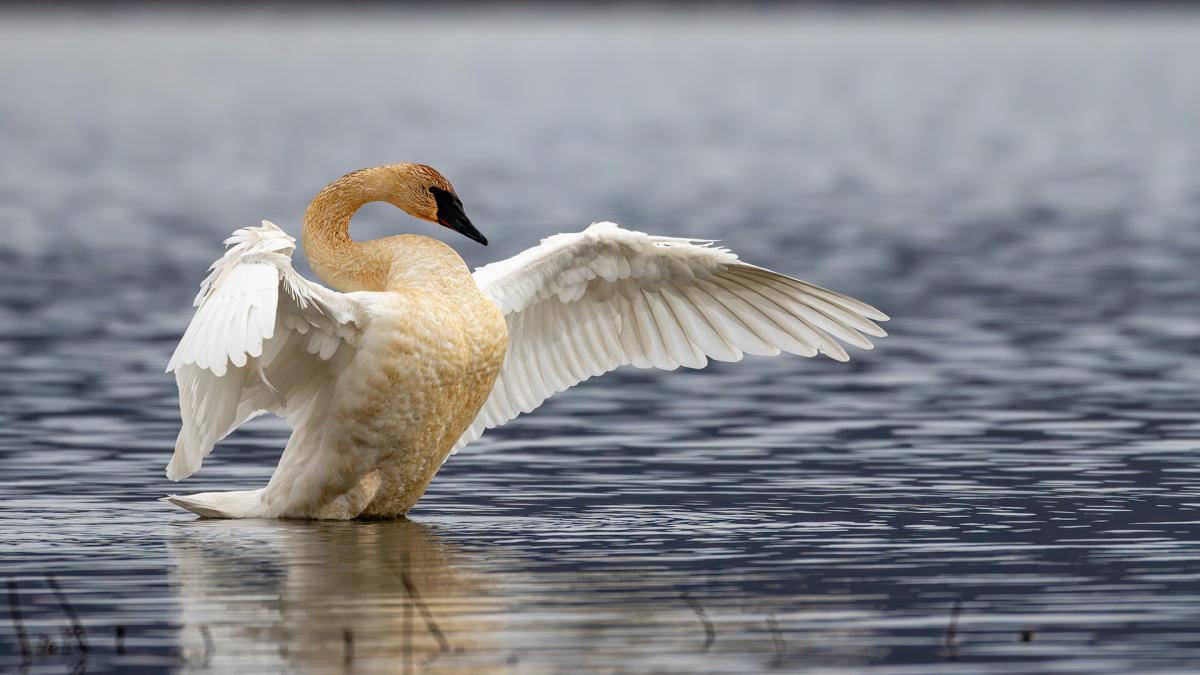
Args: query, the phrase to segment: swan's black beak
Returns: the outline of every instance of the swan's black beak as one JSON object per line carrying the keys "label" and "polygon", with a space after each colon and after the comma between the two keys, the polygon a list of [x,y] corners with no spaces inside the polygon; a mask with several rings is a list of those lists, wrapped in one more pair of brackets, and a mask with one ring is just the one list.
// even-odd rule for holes
{"label": "swan's black beak", "polygon": [[486,237],[475,228],[466,215],[460,212],[455,216],[448,218],[441,216],[439,210],[439,222],[449,228],[485,246],[489,245]]}
{"label": "swan's black beak", "polygon": [[431,187],[430,192],[434,195],[437,205],[437,220],[440,224],[461,234],[485,246],[488,244],[487,238],[476,229],[465,214],[461,200],[454,194],[436,187]]}

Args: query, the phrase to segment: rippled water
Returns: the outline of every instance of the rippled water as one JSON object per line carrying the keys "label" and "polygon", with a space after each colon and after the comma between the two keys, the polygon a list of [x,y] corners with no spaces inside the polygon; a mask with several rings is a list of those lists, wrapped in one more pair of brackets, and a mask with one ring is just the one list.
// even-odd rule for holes
{"label": "rippled water", "polygon": [[[789,14],[756,18],[371,16],[355,21],[325,17],[4,17],[0,29],[0,419],[0,570],[8,582],[8,617],[0,613],[0,666],[17,671],[689,672],[790,671],[931,673],[1183,671],[1200,666],[1200,319],[1196,303],[1200,269],[1200,19],[1194,15],[1077,15],[842,19]],[[162,476],[177,426],[174,384],[161,370],[187,319],[192,291],[229,230],[268,217],[294,232],[307,199],[327,181],[353,168],[403,160],[428,161],[451,176],[492,247],[451,239],[473,265],[510,255],[548,234],[607,218],[656,233],[719,237],[748,259],[858,296],[892,313],[891,336],[847,365],[797,358],[760,359],[671,374],[628,370],[576,388],[452,458],[406,523],[204,522],[154,499],[177,489]],[[252,487],[266,482],[285,435],[280,422],[260,421],[221,446],[184,492]],[[374,205],[354,222],[359,238],[407,229],[441,235]]]}

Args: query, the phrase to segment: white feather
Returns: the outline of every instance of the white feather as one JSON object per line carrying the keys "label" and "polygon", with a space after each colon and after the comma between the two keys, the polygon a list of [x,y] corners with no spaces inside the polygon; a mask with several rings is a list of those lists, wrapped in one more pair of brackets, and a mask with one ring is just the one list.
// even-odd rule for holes
{"label": "white feather", "polygon": [[507,316],[510,346],[492,395],[473,424],[455,445],[456,449],[479,437],[485,428],[495,427],[537,407],[555,392],[623,365],[664,369],[704,367],[709,359],[737,362],[745,353],[771,355],[786,351],[806,356],[822,353],[841,361],[849,357],[834,337],[864,348],[872,348],[864,334],[883,337],[886,333],[871,321],[887,321],[887,315],[860,301],[738,260],[735,254],[709,241],[653,236],[620,228],[611,223],[596,223],[579,234],[558,234],[511,258],[475,270],[476,283]]}
{"label": "white feather", "polygon": [[196,298],[196,312],[168,365],[168,372],[175,372],[180,399],[182,426],[168,470],[168,477],[177,481],[195,472],[218,441],[249,419],[268,409],[286,417],[296,431],[292,443],[299,443],[314,397],[333,385],[333,370],[323,362],[332,358],[344,344],[353,348],[367,321],[367,313],[352,298],[307,281],[293,270],[290,259],[295,241],[266,220],[261,227],[239,229],[225,242],[231,247],[212,266]]}

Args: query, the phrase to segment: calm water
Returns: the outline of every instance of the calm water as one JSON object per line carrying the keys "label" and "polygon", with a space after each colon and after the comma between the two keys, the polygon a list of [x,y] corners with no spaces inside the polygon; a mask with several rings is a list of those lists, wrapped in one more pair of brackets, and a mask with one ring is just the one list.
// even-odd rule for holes
{"label": "calm water", "polygon": [[[1076,16],[832,20],[809,16],[676,18],[367,16],[361,20],[134,16],[116,20],[4,16],[0,27],[0,575],[8,581],[8,613],[0,612],[0,667],[21,672],[719,672],[782,671],[940,673],[1188,671],[1200,667],[1200,140],[1200,16]],[[451,459],[406,523],[205,522],[154,500],[167,492],[250,488],[265,483],[286,435],[279,422],[260,421],[219,447],[201,473],[177,487],[162,476],[178,427],[174,383],[161,369],[187,321],[192,292],[229,230],[269,217],[294,233],[307,199],[326,182],[352,168],[405,160],[431,162],[451,176],[492,247],[453,240],[474,265],[510,255],[549,234],[605,219],[664,234],[720,237],[746,258],[858,296],[892,313],[891,337],[846,365],[798,358],[756,359],[674,374],[627,370],[572,390]],[[354,223],[359,238],[406,230],[438,234],[388,208],[371,206]]]}

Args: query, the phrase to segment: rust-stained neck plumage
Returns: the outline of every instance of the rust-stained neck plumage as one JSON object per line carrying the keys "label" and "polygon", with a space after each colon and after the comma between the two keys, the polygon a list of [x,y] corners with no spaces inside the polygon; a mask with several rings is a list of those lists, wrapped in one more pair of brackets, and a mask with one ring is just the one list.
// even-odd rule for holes
{"label": "rust-stained neck plumage", "polygon": [[422,220],[438,223],[438,206],[430,187],[455,192],[449,182],[435,170],[422,164],[396,164],[351,172],[327,186],[312,200],[305,214],[301,238],[304,251],[314,271],[323,282],[340,291],[399,291],[415,289],[427,292],[457,292],[474,285],[467,266],[452,248],[434,239],[415,235],[403,235],[356,243],[349,236],[349,222],[358,209],[369,202],[385,201]]}

